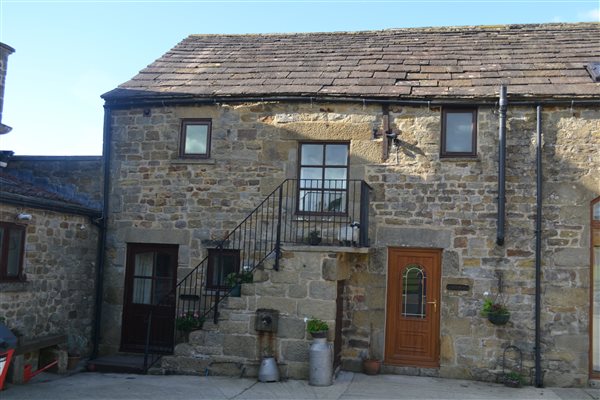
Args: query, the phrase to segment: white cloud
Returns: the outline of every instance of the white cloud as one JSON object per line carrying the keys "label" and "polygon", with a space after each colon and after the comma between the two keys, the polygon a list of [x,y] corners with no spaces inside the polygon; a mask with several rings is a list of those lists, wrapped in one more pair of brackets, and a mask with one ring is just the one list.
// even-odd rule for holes
{"label": "white cloud", "polygon": [[579,13],[580,20],[581,19],[585,21],[591,21],[600,22],[600,8],[596,8],[585,12]]}
{"label": "white cloud", "polygon": [[562,22],[563,20],[563,18],[559,16],[554,16],[552,20],[552,22],[559,23],[557,22]]}

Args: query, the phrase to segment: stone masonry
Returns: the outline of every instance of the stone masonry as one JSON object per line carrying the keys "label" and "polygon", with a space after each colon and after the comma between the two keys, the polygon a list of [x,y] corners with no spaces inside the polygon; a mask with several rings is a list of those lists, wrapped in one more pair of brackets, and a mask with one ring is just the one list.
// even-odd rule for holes
{"label": "stone masonry", "polygon": [[93,321],[94,316],[96,247],[98,238],[98,230],[86,217],[5,204],[0,204],[0,221],[15,221],[15,216],[19,213],[32,214],[31,221],[18,221],[27,226],[23,269],[25,276],[25,282],[0,282],[0,315],[14,332],[25,339],[35,339],[46,335],[61,334],[68,334],[70,350],[76,350],[85,355],[90,352]]}
{"label": "stone masonry", "polygon": [[[374,190],[371,199],[370,253],[366,254],[336,254],[312,262],[308,268],[324,267],[335,258],[336,279],[344,280],[343,368],[357,370],[366,351],[382,358],[384,349],[387,248],[392,247],[442,248],[440,367],[435,372],[402,370],[401,372],[495,381],[500,373],[503,348],[514,344],[524,351],[526,375],[533,366],[534,325],[535,107],[509,106],[507,130],[507,225],[505,246],[496,246],[497,149],[498,113],[491,107],[478,107],[478,157],[473,159],[440,159],[441,108],[437,107],[390,107],[391,128],[399,134],[399,146],[390,144],[387,158],[382,160],[383,139],[372,139],[373,129],[382,127],[382,108],[374,105],[318,103],[308,104],[263,103],[151,108],[146,114],[139,108],[112,111],[110,215],[105,292],[102,351],[115,352],[119,345],[127,243],[170,243],[179,245],[179,276],[183,276],[206,255],[206,249],[232,229],[285,178],[296,178],[298,142],[305,140],[350,141],[350,179],[364,179]],[[544,214],[542,252],[542,365],[545,385],[583,386],[588,380],[589,244],[589,203],[600,194],[599,109],[575,107],[543,107]],[[286,251],[285,268],[278,272],[265,269],[266,279],[244,287],[244,296],[229,302],[229,320],[219,323],[218,331],[223,334],[222,355],[255,361],[259,354],[251,316],[255,308],[274,307],[282,313],[283,327],[274,342],[290,376],[302,376],[306,371],[307,342],[301,319],[323,309],[313,304],[335,304],[330,282],[316,272],[310,283],[302,277],[306,258],[317,256]],[[206,160],[181,160],[178,155],[181,118],[211,118],[213,127],[211,158]],[[498,293],[497,274],[504,276],[504,299],[512,315],[508,325],[496,328],[479,315],[485,292]],[[469,291],[450,292],[445,289],[450,282],[468,285]],[[191,336],[189,347],[202,346],[202,333]],[[195,350],[177,348],[186,354],[200,354]],[[230,350],[241,348],[247,353],[236,355]],[[335,315],[328,312],[322,318],[332,321]]]}

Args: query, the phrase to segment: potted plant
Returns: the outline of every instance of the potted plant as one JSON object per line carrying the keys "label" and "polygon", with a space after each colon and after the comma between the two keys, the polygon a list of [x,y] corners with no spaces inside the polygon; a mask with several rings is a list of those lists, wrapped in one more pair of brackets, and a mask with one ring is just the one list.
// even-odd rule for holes
{"label": "potted plant", "polygon": [[506,307],[502,302],[495,302],[488,298],[484,300],[484,303],[482,309],[482,316],[487,317],[490,322],[495,325],[504,325],[509,321],[510,317],[510,313]]}
{"label": "potted plant", "polygon": [[307,329],[313,338],[326,338],[328,334],[328,330],[329,328],[326,322],[315,318],[313,318],[307,321]]}
{"label": "potted plant", "polygon": [[76,368],[79,364],[81,360],[82,356],[82,352],[85,347],[86,343],[86,339],[79,335],[69,335],[67,338],[67,354],[68,352],[67,369],[72,370]]}
{"label": "potted plant", "polygon": [[177,317],[175,322],[176,328],[179,331],[188,333],[194,330],[202,329],[205,318],[204,316],[199,316],[198,312],[190,311],[186,311],[188,312],[183,312]]}
{"label": "potted plant", "polygon": [[322,239],[321,240],[320,232],[317,230],[313,230],[309,232],[307,240],[310,245],[318,245],[320,244]]}
{"label": "potted plant", "polygon": [[510,372],[504,375],[504,385],[510,387],[517,388],[522,386],[524,382],[524,379],[520,373],[513,371]]}
{"label": "potted plant", "polygon": [[231,289],[229,293],[232,297],[241,297],[241,283],[253,283],[253,275],[252,271],[243,271],[239,273],[233,272],[227,275],[225,279],[226,285]]}
{"label": "potted plant", "polygon": [[374,356],[372,347],[373,335],[374,330],[373,329],[373,325],[371,322],[370,329],[370,338],[367,355],[363,354],[363,363],[362,361],[363,368],[363,372],[368,375],[376,375],[380,372],[381,366],[381,362],[378,358]]}

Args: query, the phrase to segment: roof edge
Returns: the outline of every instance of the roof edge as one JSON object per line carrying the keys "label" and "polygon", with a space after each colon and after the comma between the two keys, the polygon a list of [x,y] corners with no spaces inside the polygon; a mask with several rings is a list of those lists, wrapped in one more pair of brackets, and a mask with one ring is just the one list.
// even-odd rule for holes
{"label": "roof edge", "polygon": [[100,218],[102,215],[102,210],[90,208],[87,207],[74,205],[53,200],[41,199],[12,193],[0,192],[0,202],[20,206],[24,206],[51,211],[61,212],[69,214],[73,214],[87,216],[91,218]]}

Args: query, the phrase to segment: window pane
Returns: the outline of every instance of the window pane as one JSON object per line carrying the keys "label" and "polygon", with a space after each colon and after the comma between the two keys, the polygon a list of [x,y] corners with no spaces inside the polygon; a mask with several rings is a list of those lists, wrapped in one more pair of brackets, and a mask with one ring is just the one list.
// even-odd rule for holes
{"label": "window pane", "polygon": [[155,282],[155,286],[153,304],[157,304],[170,292],[172,285],[172,279],[156,279]]}
{"label": "window pane", "polygon": [[599,202],[595,204],[593,210],[593,219],[596,220],[600,220],[600,202]]}
{"label": "window pane", "polygon": [[145,253],[140,253],[136,254],[135,259],[135,264],[134,275],[142,277],[152,277],[153,273],[153,266],[154,252],[147,252]]}
{"label": "window pane", "polygon": [[425,274],[423,270],[418,265],[411,265],[406,267],[403,274],[403,290],[402,299],[403,303],[402,312],[402,316],[407,317],[426,318],[426,297]]}
{"label": "window pane", "polygon": [[19,274],[19,269],[21,258],[21,250],[23,245],[22,240],[23,236],[21,230],[14,229],[16,230],[9,230],[9,243],[7,265],[7,276],[12,277],[17,277]]}
{"label": "window pane", "polygon": [[317,144],[303,144],[301,148],[301,165],[323,165],[323,145]]}
{"label": "window pane", "polygon": [[325,165],[338,165],[343,166],[347,165],[348,147],[346,144],[331,144],[326,146],[326,160]]}
{"label": "window pane", "polygon": [[236,254],[224,253],[219,255],[219,250],[213,249],[211,256],[211,262],[212,270],[210,284],[211,287],[226,287],[226,277],[231,273],[237,273],[239,270],[239,256]]}
{"label": "window pane", "polygon": [[323,183],[322,179],[323,169],[321,168],[309,168],[303,167],[300,172],[300,180],[301,178],[300,187],[303,188],[318,188],[322,187],[322,183]]}
{"label": "window pane", "polygon": [[185,140],[185,154],[207,154],[207,149],[208,127],[206,124],[194,125],[188,124],[185,129],[186,129]]}
{"label": "window pane", "polygon": [[299,207],[299,211],[312,211],[314,212],[321,211],[321,202],[322,192],[318,190],[300,190]]}
{"label": "window pane", "polygon": [[473,152],[472,146],[473,124],[473,114],[469,112],[470,113],[446,113],[446,146],[445,151],[450,153],[455,152],[468,153]]}
{"label": "window pane", "polygon": [[156,277],[165,277],[169,278],[172,276],[171,259],[170,254],[158,253],[156,259]]}
{"label": "window pane", "polygon": [[140,304],[151,304],[151,298],[152,278],[134,278],[133,287],[133,303]]}
{"label": "window pane", "polygon": [[347,170],[346,168],[325,168],[325,188],[336,189],[346,189]]}
{"label": "window pane", "polygon": [[346,191],[333,191],[331,192],[324,192],[324,204],[327,206],[321,211],[330,212],[344,212],[346,205]]}
{"label": "window pane", "polygon": [[0,257],[3,253],[3,249],[4,237],[5,229],[1,227],[0,228]]}

